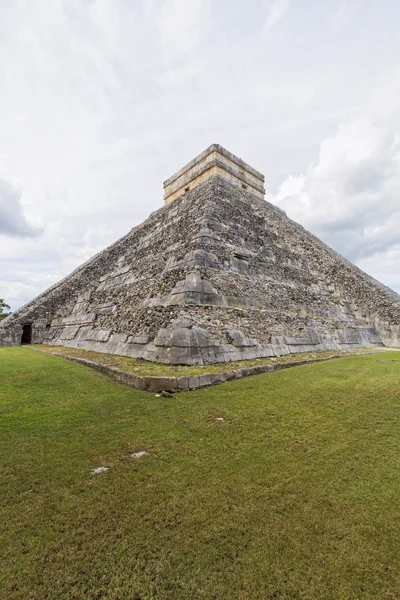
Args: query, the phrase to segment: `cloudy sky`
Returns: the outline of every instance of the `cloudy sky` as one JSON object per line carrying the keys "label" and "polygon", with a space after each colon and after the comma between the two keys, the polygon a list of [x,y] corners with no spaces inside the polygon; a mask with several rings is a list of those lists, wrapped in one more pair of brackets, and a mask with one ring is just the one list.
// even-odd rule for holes
{"label": "cloudy sky", "polygon": [[400,4],[396,0],[121,0],[0,0],[0,295],[15,309],[139,223],[162,204],[162,181],[210,144],[218,142],[265,174],[268,200],[279,204],[291,216],[372,275],[400,292],[400,38],[398,31]]}

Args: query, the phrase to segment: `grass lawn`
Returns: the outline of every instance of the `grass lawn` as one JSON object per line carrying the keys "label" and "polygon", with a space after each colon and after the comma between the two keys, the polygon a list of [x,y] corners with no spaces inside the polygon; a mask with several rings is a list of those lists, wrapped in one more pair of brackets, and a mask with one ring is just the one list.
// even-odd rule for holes
{"label": "grass lawn", "polygon": [[[174,401],[122,386],[81,365],[20,347],[0,349],[0,451],[1,469],[0,524],[1,599],[47,600],[276,599],[400,599],[400,352],[346,358],[263,375],[179,395]],[[110,469],[94,476],[91,469],[102,466]],[[140,459],[130,456],[144,449],[149,453]]]}

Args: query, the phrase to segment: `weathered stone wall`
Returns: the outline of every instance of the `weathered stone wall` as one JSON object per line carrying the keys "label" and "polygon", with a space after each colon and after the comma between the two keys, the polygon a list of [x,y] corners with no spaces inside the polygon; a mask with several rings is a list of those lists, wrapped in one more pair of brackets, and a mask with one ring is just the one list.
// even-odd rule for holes
{"label": "weathered stone wall", "polygon": [[197,364],[300,352],[311,350],[390,344],[399,346],[400,297],[393,291],[372,279],[290,219],[278,208],[215,176],[149,217],[146,221],[49,290],[2,322],[0,326],[0,339],[19,343],[23,323],[33,323],[33,341],[126,355],[167,363]]}
{"label": "weathered stone wall", "polygon": [[21,341],[22,331],[22,326],[14,325],[8,328],[2,327],[0,322],[0,347],[20,345]]}

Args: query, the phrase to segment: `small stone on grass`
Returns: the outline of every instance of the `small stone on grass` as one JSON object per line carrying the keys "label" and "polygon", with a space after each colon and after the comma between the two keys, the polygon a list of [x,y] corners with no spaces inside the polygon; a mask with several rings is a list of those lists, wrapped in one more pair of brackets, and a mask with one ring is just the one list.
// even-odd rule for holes
{"label": "small stone on grass", "polygon": [[219,421],[225,421],[225,419],[221,417],[217,417],[216,420]]}
{"label": "small stone on grass", "polygon": [[91,474],[98,474],[109,470],[109,467],[102,466],[92,469]]}
{"label": "small stone on grass", "polygon": [[133,453],[131,456],[136,459],[140,458],[146,455],[148,455],[148,452],[146,451],[138,451],[140,452]]}

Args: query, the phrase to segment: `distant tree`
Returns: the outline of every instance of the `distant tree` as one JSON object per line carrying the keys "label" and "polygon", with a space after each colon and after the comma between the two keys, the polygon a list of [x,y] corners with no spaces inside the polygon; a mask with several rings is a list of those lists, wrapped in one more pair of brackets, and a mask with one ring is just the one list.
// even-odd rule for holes
{"label": "distant tree", "polygon": [[10,306],[5,303],[3,299],[0,298],[0,321],[2,320],[10,314]]}

